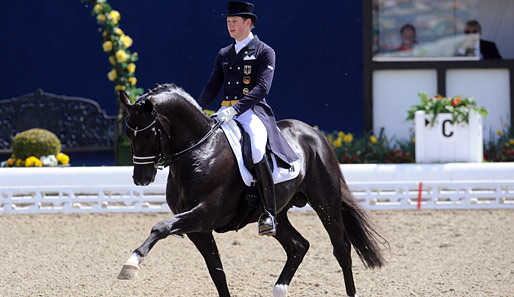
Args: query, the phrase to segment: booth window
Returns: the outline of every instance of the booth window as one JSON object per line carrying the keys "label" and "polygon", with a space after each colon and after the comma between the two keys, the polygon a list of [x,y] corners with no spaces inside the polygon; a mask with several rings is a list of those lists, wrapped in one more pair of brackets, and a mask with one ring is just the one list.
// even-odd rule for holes
{"label": "booth window", "polygon": [[479,0],[373,0],[372,12],[373,30],[373,61],[450,59],[461,60],[480,60],[479,35],[475,30],[465,30],[467,21],[478,19],[479,5]]}

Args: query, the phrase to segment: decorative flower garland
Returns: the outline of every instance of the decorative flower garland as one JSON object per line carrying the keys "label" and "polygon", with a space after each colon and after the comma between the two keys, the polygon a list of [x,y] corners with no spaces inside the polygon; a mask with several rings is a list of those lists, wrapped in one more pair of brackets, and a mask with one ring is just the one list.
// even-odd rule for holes
{"label": "decorative flower garland", "polygon": [[109,61],[111,65],[111,71],[108,72],[107,76],[109,80],[115,82],[115,92],[122,90],[126,91],[129,96],[131,101],[134,102],[138,96],[143,93],[143,89],[136,87],[137,79],[135,76],[135,71],[136,67],[135,63],[138,59],[137,52],[132,53],[128,48],[132,46],[133,40],[119,28],[119,23],[121,16],[119,12],[112,9],[106,0],[80,0],[83,2],[94,4],[92,15],[96,16],[97,22],[101,27],[99,30],[102,34],[104,42],[102,46],[104,51],[109,55]]}

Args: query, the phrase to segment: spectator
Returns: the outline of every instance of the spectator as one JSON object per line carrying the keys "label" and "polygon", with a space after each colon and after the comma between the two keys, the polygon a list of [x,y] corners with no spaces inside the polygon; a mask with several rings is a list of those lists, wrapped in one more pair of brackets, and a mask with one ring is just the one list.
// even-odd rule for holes
{"label": "spectator", "polygon": [[416,35],[416,31],[415,27],[411,24],[406,24],[401,27],[400,31],[401,37],[402,40],[400,45],[395,49],[398,51],[403,51],[412,50],[417,44]]}
{"label": "spectator", "polygon": [[500,54],[495,43],[490,41],[484,40],[481,38],[482,32],[481,26],[479,22],[475,20],[470,20],[465,24],[465,28],[464,30],[465,34],[478,34],[480,42],[475,44],[475,55],[478,56],[478,47],[480,51],[479,55],[480,59],[502,59]]}

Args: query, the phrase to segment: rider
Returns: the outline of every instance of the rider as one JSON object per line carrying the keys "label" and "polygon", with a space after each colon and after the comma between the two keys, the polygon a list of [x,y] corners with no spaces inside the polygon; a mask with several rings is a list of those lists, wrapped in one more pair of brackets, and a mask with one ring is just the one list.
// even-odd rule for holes
{"label": "rider", "polygon": [[257,21],[257,17],[253,12],[254,4],[246,2],[232,1],[227,4],[228,13],[221,16],[226,17],[228,31],[234,42],[228,46],[221,49],[216,57],[214,68],[208,81],[197,101],[202,108],[207,107],[215,98],[223,86],[223,93],[221,106],[215,114],[220,121],[225,123],[235,118],[249,135],[251,140],[252,158],[254,166],[256,179],[265,202],[265,213],[259,218],[258,227],[260,235],[275,235],[276,229],[275,217],[276,213],[274,184],[268,159],[264,156],[268,147],[281,162],[287,164],[299,159],[278,130],[273,112],[265,99],[271,87],[275,66],[275,53],[273,49],[253,35],[251,31]]}

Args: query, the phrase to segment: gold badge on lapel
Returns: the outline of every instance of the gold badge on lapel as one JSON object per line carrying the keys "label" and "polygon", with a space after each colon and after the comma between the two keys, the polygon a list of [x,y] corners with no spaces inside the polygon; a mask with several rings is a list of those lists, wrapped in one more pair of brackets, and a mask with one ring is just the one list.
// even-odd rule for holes
{"label": "gold badge on lapel", "polygon": [[252,78],[248,76],[244,76],[243,79],[243,83],[247,85],[250,84],[251,79]]}
{"label": "gold badge on lapel", "polygon": [[244,88],[243,90],[243,94],[246,95],[250,92],[248,88]]}
{"label": "gold badge on lapel", "polygon": [[251,73],[251,65],[244,65],[244,69],[243,71],[245,75],[250,75]]}

